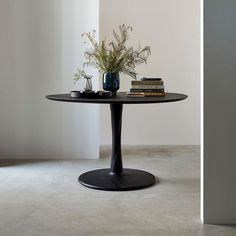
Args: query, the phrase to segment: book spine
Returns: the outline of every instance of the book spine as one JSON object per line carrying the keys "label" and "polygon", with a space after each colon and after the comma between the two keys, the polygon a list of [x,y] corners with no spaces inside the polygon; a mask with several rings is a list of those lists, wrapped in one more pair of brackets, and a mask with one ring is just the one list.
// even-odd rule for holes
{"label": "book spine", "polygon": [[164,91],[163,87],[162,89],[136,89],[132,88],[131,87],[130,92],[164,92]]}
{"label": "book spine", "polygon": [[132,85],[132,89],[164,89],[164,85]]}
{"label": "book spine", "polygon": [[143,81],[149,80],[147,81],[151,80],[154,81],[152,80],[158,81],[162,80],[162,78],[158,78],[154,77],[153,78],[149,77],[144,77],[140,79]]}
{"label": "book spine", "polygon": [[140,97],[150,97],[154,96],[152,97],[159,96],[165,96],[165,92],[127,92],[127,96],[131,96],[129,97],[133,96]]}
{"label": "book spine", "polygon": [[145,94],[142,92],[128,92],[125,94],[129,97],[145,97]]}
{"label": "book spine", "polygon": [[164,89],[164,85],[132,85],[132,89]]}
{"label": "book spine", "polygon": [[158,96],[162,97],[160,96],[165,96],[165,92],[162,92],[158,93],[145,93],[144,96],[147,97],[154,97]]}
{"label": "book spine", "polygon": [[131,85],[163,85],[163,81],[147,81],[133,80],[132,82],[131,80]]}
{"label": "book spine", "polygon": [[145,97],[145,95],[142,95],[130,94],[125,95],[128,97]]}

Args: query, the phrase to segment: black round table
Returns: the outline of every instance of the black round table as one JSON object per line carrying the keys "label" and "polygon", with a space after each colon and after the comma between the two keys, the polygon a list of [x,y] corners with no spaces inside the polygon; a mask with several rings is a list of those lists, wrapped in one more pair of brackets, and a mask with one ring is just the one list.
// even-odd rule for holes
{"label": "black round table", "polygon": [[174,102],[186,99],[188,95],[176,93],[168,93],[163,97],[127,97],[125,92],[118,92],[116,97],[108,98],[71,98],[69,94],[58,94],[45,96],[49,99],[57,101],[65,102],[86,103],[110,104],[111,116],[112,138],[111,168],[101,169],[95,170],[84,173],[79,176],[79,182],[84,186],[96,189],[104,190],[119,191],[128,190],[132,190],[144,188],[153,185],[155,182],[155,178],[152,174],[145,171],[134,169],[123,168],[122,160],[121,141],[122,116],[123,104],[136,104],[157,103],[161,103]]}

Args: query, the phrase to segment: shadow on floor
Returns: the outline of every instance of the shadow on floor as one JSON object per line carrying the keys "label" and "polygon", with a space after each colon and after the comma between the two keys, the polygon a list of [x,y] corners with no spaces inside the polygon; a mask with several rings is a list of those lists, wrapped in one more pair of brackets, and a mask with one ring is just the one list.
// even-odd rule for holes
{"label": "shadow on floor", "polygon": [[3,167],[9,167],[14,166],[25,165],[30,164],[43,163],[51,161],[50,162],[54,161],[52,160],[46,160],[40,159],[36,160],[26,159],[0,159],[0,168]]}

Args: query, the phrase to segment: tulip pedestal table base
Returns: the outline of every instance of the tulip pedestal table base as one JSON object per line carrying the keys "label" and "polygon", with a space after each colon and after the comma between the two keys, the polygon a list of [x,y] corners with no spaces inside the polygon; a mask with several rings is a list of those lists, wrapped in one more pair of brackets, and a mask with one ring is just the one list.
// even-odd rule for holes
{"label": "tulip pedestal table base", "polygon": [[123,169],[122,161],[121,146],[121,136],[122,118],[122,114],[123,104],[110,104],[111,113],[112,135],[112,146],[111,169],[102,169],[90,171],[83,174],[79,178],[79,182],[87,187],[104,190],[132,190],[147,187],[155,183],[155,177],[151,174],[147,172],[139,170],[133,169]]}
{"label": "tulip pedestal table base", "polygon": [[100,169],[87,172],[79,176],[79,182],[84,186],[96,189],[104,190],[117,191],[132,190],[144,188],[153,185],[155,182],[155,177],[151,174],[147,172],[140,170],[132,169],[128,169],[124,168],[122,173],[119,173],[119,174],[111,172],[111,169]]}
{"label": "tulip pedestal table base", "polygon": [[152,174],[142,170],[123,168],[122,160],[121,143],[122,114],[123,104],[136,104],[155,103],[159,103],[179,101],[187,98],[187,95],[174,93],[167,93],[165,97],[148,97],[134,98],[126,97],[126,94],[121,92],[122,93],[117,93],[117,97],[107,98],[73,98],[69,97],[69,94],[61,94],[51,95],[45,96],[49,99],[52,100],[68,102],[87,103],[97,103],[110,104],[111,114],[112,136],[112,147],[111,164],[110,168],[104,169],[93,170],[85,173],[79,176],[79,182],[83,185],[87,187],[102,190],[119,191],[141,189],[152,185],[155,183],[156,179]]}

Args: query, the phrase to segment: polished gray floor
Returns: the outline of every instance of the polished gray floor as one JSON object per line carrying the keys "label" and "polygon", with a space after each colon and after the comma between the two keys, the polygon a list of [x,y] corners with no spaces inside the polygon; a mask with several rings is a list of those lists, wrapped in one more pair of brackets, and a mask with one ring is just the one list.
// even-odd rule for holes
{"label": "polished gray floor", "polygon": [[78,176],[85,171],[97,168],[103,168],[109,166],[109,150],[103,148],[101,153],[103,157],[99,160],[89,160],[31,161],[9,161],[0,160],[0,236],[7,236],[106,236],[110,235],[119,236],[123,235],[132,236],[153,236],[157,235],[164,236],[179,235],[183,236],[200,235],[215,236],[236,235],[236,227],[230,226],[202,225],[200,221],[200,160],[199,147],[189,146],[181,146],[175,147],[129,147],[124,149],[123,154],[125,167],[139,168],[150,172],[159,177],[160,181],[156,186],[141,190],[124,192],[111,192],[94,190],[81,186],[77,181]]}

